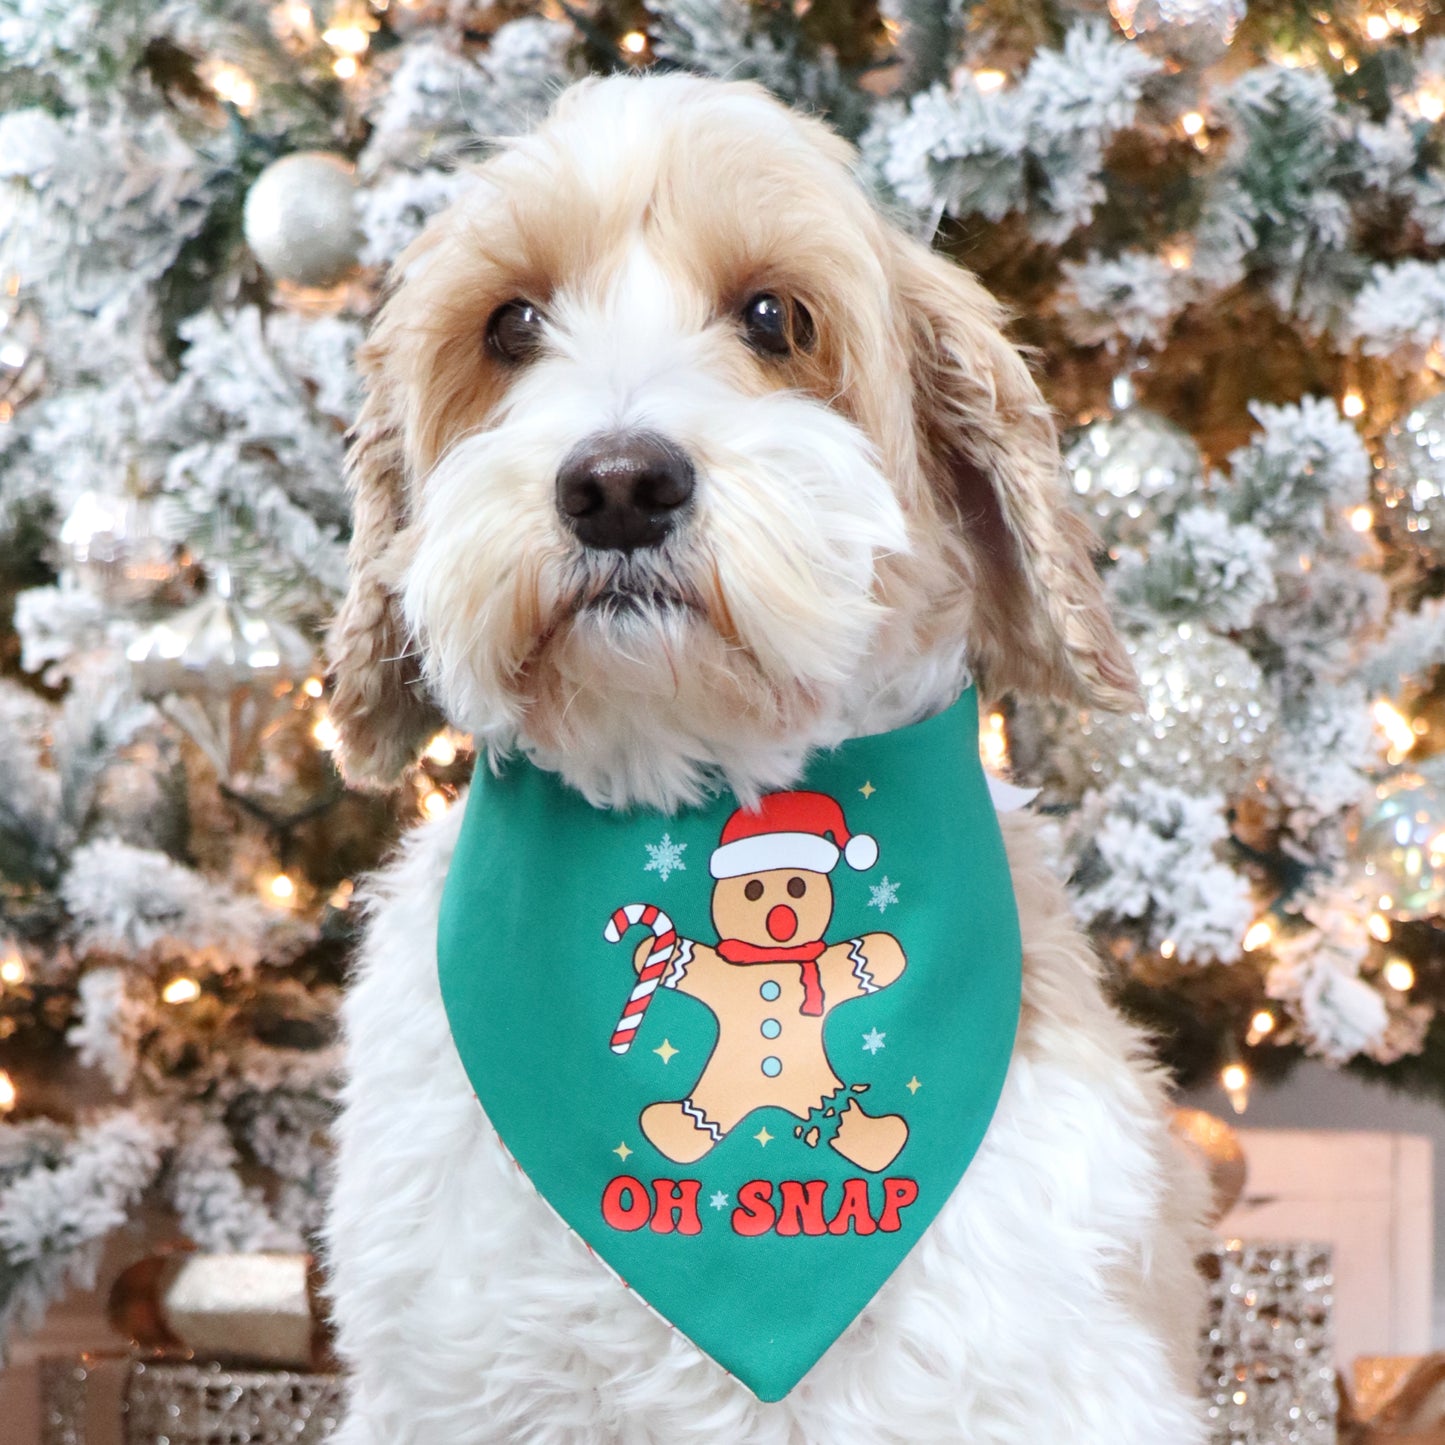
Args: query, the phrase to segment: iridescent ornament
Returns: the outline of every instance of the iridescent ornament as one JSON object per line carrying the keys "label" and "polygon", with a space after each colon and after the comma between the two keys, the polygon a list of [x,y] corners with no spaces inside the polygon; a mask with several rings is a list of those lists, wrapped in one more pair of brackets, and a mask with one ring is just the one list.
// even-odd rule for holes
{"label": "iridescent ornament", "polygon": [[1438,764],[1394,775],[1377,787],[1375,801],[1365,810],[1350,836],[1351,858],[1366,880],[1370,900],[1381,912],[1400,919],[1420,919],[1445,914],[1445,766]]}
{"label": "iridescent ornament", "polygon": [[1203,57],[1220,53],[1233,39],[1247,12],[1246,0],[1109,0],[1110,14],[1129,39],[1154,34],[1168,50],[1177,54]]}
{"label": "iridescent ornament", "polygon": [[1384,444],[1385,464],[1380,476],[1380,489],[1384,505],[1395,513],[1407,530],[1438,551],[1445,548],[1445,391],[1420,402],[1392,427]]}
{"label": "iridescent ornament", "polygon": [[126,653],[140,692],[159,701],[164,712],[203,750],[223,779],[236,783],[253,769],[261,741],[268,727],[291,708],[292,684],[312,669],[313,649],[289,624],[252,613],[235,598],[227,569],[214,567],[211,590],[196,603],[142,631],[129,645]]}
{"label": "iridescent ornament", "polygon": [[356,215],[354,168],[343,157],[313,150],[286,156],[268,165],[252,185],[245,199],[243,223],[246,242],[271,277],[305,287],[328,287],[341,281],[355,268],[362,243]]}
{"label": "iridescent ornament", "polygon": [[1114,385],[1114,414],[1091,422],[1076,433],[1064,455],[1077,499],[1110,549],[1144,541],[1159,531],[1167,518],[1202,490],[1204,469],[1200,452],[1188,433],[1165,418],[1136,404],[1127,378],[1120,378]]}
{"label": "iridescent ornament", "polygon": [[65,563],[72,568],[87,589],[113,609],[131,608],[152,602],[179,580],[182,569],[177,546],[157,529],[154,505],[150,500],[88,491],[79,496],[58,532]]}
{"label": "iridescent ornament", "polygon": [[1148,778],[1195,792],[1236,792],[1265,770],[1275,709],[1260,669],[1243,647],[1208,631],[1185,623],[1125,639],[1139,679],[1143,709],[1129,715],[1085,713],[1079,725],[1094,786],[1104,786],[1118,779]]}

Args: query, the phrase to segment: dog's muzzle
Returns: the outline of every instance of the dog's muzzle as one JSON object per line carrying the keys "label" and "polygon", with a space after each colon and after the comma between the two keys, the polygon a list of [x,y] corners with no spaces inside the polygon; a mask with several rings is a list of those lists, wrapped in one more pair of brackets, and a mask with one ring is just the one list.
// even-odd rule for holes
{"label": "dog's muzzle", "polygon": [[585,547],[626,552],[659,545],[667,536],[694,493],[695,475],[692,463],[680,449],[656,434],[646,432],[600,434],[582,442],[563,462],[556,477],[556,503],[562,518]]}

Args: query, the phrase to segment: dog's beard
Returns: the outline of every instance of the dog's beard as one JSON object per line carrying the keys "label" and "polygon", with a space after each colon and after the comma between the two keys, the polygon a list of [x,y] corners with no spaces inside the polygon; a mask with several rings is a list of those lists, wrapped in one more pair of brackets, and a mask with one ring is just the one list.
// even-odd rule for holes
{"label": "dog's beard", "polygon": [[444,458],[424,485],[404,591],[406,615],[420,645],[429,682],[451,717],[499,750],[519,744],[534,750],[599,802],[641,801],[668,806],[695,799],[720,775],[741,794],[783,784],[859,671],[884,612],[875,596],[875,556],[907,546],[902,513],[860,434],[844,419],[817,403],[785,394],[729,399],[722,415],[647,418],[691,451],[701,480],[694,510],[662,545],[626,554],[582,549],[555,513],[553,477],[570,438],[534,415],[462,441]]}

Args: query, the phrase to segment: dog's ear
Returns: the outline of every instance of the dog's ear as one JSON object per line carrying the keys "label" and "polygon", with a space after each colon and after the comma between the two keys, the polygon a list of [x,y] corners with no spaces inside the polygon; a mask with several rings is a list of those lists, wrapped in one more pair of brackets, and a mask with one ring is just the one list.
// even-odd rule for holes
{"label": "dog's ear", "polygon": [[363,347],[358,360],[368,385],[368,396],[351,436],[346,475],[353,502],[353,532],[348,552],[349,588],[330,629],[327,644],[331,677],[329,715],[340,733],[337,759],[348,782],[380,788],[394,783],[445,721],[424,690],[419,661],[402,617],[398,595],[397,542],[406,518],[405,451],[402,425],[386,379],[384,347],[375,338]]}
{"label": "dog's ear", "polygon": [[1092,531],[1069,503],[1054,421],[1022,356],[1003,334],[1005,312],[971,274],[901,234],[897,239],[896,284],[908,325],[918,444],[927,479],[959,534],[961,567],[973,596],[972,656],[986,690],[993,695],[1014,689],[1111,709],[1126,708],[1136,699],[1136,681],[1130,660],[1114,630],[1091,557]]}

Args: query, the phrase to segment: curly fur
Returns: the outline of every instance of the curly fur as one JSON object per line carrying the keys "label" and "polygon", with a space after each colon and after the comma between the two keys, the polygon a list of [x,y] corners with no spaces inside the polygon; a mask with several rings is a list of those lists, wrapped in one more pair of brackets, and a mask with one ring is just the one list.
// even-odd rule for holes
{"label": "curly fur", "polygon": [[[357,510],[352,591],[333,629],[334,705],[349,773],[382,781],[397,776],[443,714],[496,755],[520,747],[601,805],[680,806],[724,784],[745,797],[793,782],[811,749],[929,716],[977,675],[992,692],[1018,687],[1107,706],[1127,700],[1134,683],[1088,559],[1089,534],[1062,503],[1054,424],[995,304],[974,279],[909,239],[875,212],[851,178],[846,145],[749,86],[654,75],[585,82],[564,95],[547,123],[480,167],[474,193],[437,219],[406,254],[363,357],[370,394],[350,463]],[[1199,1297],[1191,1266],[1203,1189],[1167,1135],[1162,1086],[1137,1035],[1111,1009],[1026,817],[1005,822],[1025,947],[1023,1016],[1008,1081],[984,1146],[922,1243],[788,1399],[764,1405],[639,1303],[556,1221],[498,1146],[451,1046],[435,973],[435,921],[456,818],[422,828],[374,887],[367,938],[345,1013],[350,1060],[328,1241],[336,1319],[353,1393],[338,1445],[702,1445],[1040,1445],[1196,1445],[1204,1439],[1191,1396]],[[583,550],[558,517],[553,484],[560,460],[599,431],[646,427],[688,452],[699,478],[695,503],[663,545],[625,555]],[[784,358],[754,356],[735,321],[746,297],[765,290],[803,301],[815,321],[816,345]],[[481,344],[488,315],[518,295],[544,308],[544,347],[526,367],[505,368]]]}

